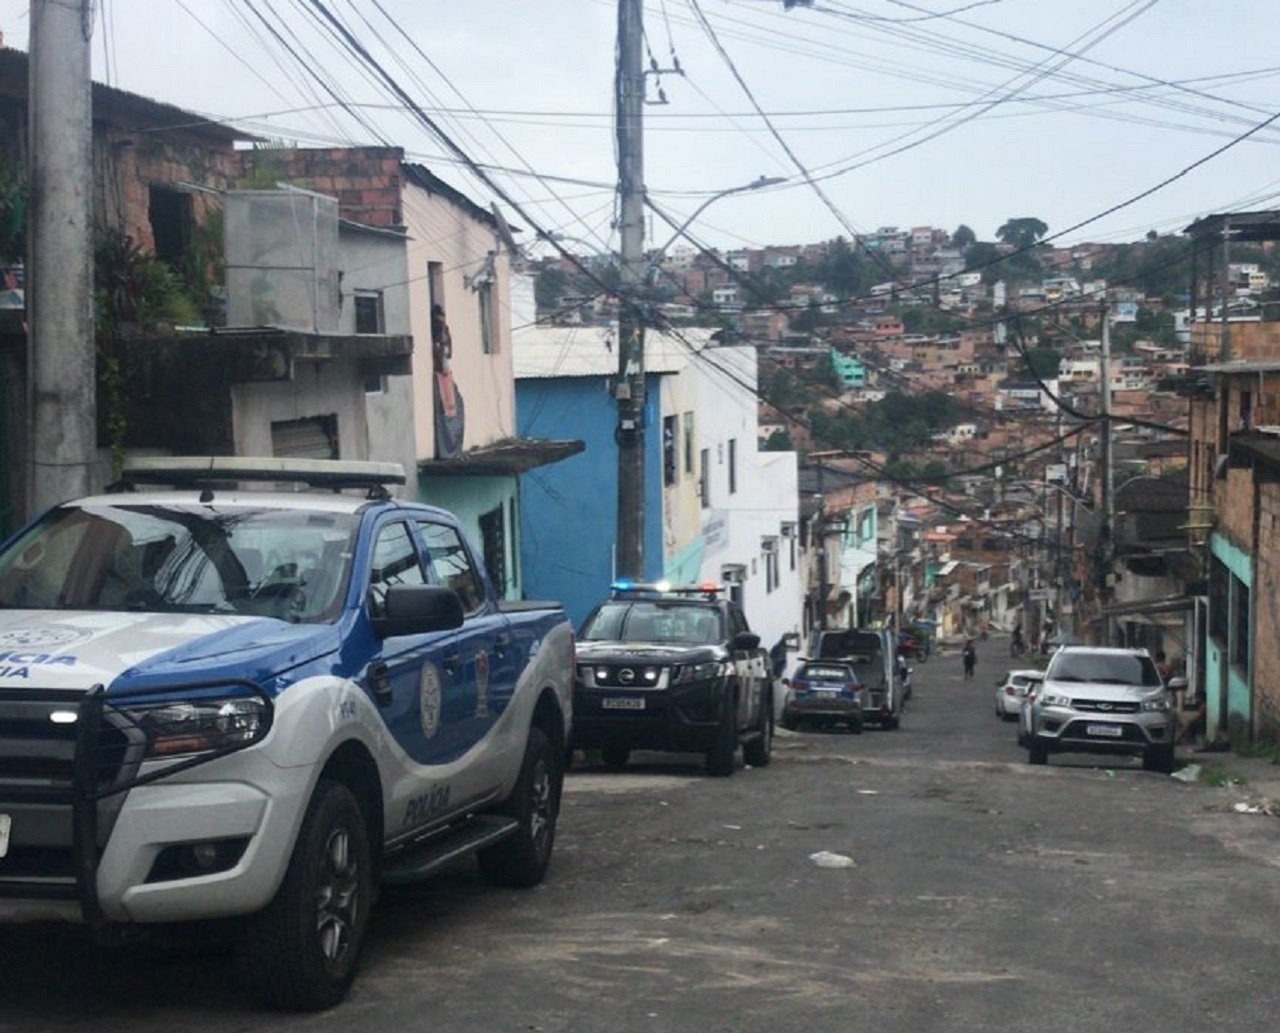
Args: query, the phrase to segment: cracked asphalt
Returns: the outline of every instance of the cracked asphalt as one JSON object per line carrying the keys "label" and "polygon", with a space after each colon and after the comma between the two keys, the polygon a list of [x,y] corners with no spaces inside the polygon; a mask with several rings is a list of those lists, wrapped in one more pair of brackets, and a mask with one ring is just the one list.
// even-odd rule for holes
{"label": "cracked asphalt", "polygon": [[[483,885],[469,863],[428,884],[386,891],[375,915],[361,978],[344,1006],[316,1016],[286,1016],[253,1010],[238,987],[231,959],[220,952],[92,945],[74,929],[46,925],[0,929],[0,1030],[204,1030],[697,1031],[1056,1031],[1151,1033],[1269,1029],[1280,1011],[1280,819],[1231,811],[1244,790],[1190,785],[1101,757],[1053,757],[1048,767],[1032,769],[992,707],[1004,643],[984,643],[975,680],[961,681],[959,657],[938,656],[917,668],[915,693],[899,731],[780,735],[771,767],[711,780],[693,759],[644,753],[624,774],[586,768],[569,774],[552,875],[532,892],[495,891]],[[822,869],[809,859],[821,850],[852,858],[853,867]]]}

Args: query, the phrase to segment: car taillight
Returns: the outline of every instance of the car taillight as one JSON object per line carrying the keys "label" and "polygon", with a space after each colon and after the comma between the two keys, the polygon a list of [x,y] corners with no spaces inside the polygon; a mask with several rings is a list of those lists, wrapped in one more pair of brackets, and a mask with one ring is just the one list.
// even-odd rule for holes
{"label": "car taillight", "polygon": [[846,682],[844,686],[844,691],[846,695],[856,695],[859,689],[859,684],[855,682]]}
{"label": "car taillight", "polygon": [[807,691],[810,686],[808,679],[798,678],[792,679],[791,688],[802,691]]}
{"label": "car taillight", "polygon": [[1016,695],[1016,689],[1011,685],[1006,685],[1004,689],[1004,693],[1009,696],[1013,696]]}

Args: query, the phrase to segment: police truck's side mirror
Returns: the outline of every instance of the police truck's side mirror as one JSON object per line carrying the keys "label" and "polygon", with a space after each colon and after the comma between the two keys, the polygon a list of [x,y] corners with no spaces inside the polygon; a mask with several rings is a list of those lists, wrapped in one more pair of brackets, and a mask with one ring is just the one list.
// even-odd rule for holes
{"label": "police truck's side mirror", "polygon": [[463,625],[465,617],[461,599],[456,591],[446,587],[435,585],[398,585],[390,587],[386,594],[382,614],[373,618],[373,631],[381,639],[396,636],[422,634],[455,629]]}

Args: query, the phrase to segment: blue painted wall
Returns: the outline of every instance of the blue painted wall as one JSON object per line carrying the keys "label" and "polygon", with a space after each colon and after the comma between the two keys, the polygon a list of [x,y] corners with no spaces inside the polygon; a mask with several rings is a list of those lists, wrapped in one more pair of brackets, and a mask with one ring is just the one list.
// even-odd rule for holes
{"label": "blue painted wall", "polygon": [[[613,556],[616,532],[617,448],[614,437],[617,410],[602,377],[576,377],[548,379],[520,379],[516,385],[516,422],[520,437],[583,440],[585,451],[560,462],[525,473],[520,480],[521,504],[520,553],[525,598],[559,599],[576,626],[607,592],[614,573]],[[659,378],[646,377],[645,493],[646,505],[644,545],[645,578],[658,580],[663,572],[660,421],[658,414]]]}

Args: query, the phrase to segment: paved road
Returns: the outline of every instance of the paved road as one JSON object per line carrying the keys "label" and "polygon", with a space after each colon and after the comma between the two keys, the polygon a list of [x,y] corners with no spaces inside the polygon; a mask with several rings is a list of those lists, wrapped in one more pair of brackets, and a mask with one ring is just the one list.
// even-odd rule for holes
{"label": "paved road", "polygon": [[[974,681],[961,681],[959,657],[937,657],[918,668],[916,694],[899,732],[804,734],[780,738],[773,766],[714,781],[690,764],[654,755],[628,773],[576,772],[570,776],[553,875],[543,887],[527,893],[489,891],[466,866],[429,885],[387,893],[376,917],[364,972],[348,1004],[325,1015],[298,1017],[267,1016],[245,1007],[225,957],[192,958],[134,947],[99,951],[67,931],[38,927],[0,932],[0,1030],[299,1030],[600,1031],[958,1031],[1151,1032],[1273,1029],[1280,1009],[1280,820],[1230,811],[1248,790],[1212,789],[1085,757],[1031,769],[992,709],[1003,644],[985,645]],[[820,870],[808,856],[824,849],[854,858],[851,870]]]}

